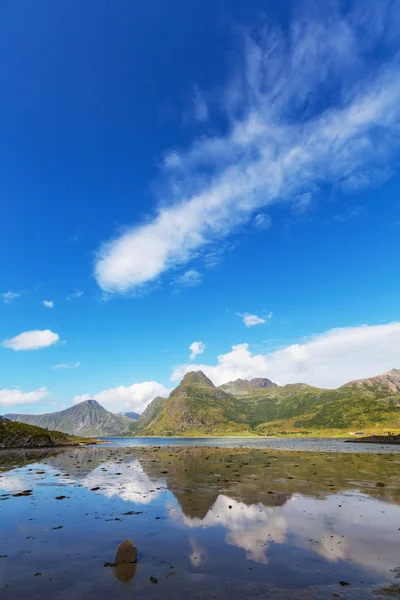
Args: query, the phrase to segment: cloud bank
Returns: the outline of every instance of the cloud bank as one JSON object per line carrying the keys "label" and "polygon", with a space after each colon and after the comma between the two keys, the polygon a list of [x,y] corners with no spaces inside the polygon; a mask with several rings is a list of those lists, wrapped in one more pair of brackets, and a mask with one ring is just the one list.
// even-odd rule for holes
{"label": "cloud bank", "polygon": [[[267,377],[280,384],[304,382],[320,387],[335,388],[354,379],[366,378],[383,373],[393,368],[400,368],[400,321],[384,325],[352,327],[332,329],[318,335],[312,336],[302,343],[294,344],[280,350],[264,354],[252,354],[247,343],[232,346],[232,351],[218,356],[217,365],[198,364],[195,370],[202,370],[217,386],[238,378],[250,379],[254,377]],[[192,364],[185,364],[175,368],[170,381],[178,381],[188,372],[194,369]]]}
{"label": "cloud bank", "polygon": [[[101,246],[97,253],[94,272],[98,285],[108,293],[125,293],[156,279],[165,272],[187,264],[207,246],[230,235],[241,225],[257,217],[264,208],[283,201],[305,211],[315,195],[328,185],[353,193],[378,184],[387,178],[399,154],[400,140],[399,131],[400,111],[399,46],[400,9],[398,4],[385,0],[379,2],[355,1],[343,12],[338,2],[332,1],[320,10],[317,3],[303,3],[286,31],[263,25],[256,31],[243,33],[243,49],[237,61],[235,76],[219,95],[226,125],[220,134],[199,136],[188,148],[168,151],[163,164],[162,175],[169,182],[155,214],[144,223],[129,228]],[[378,49],[379,60],[372,59]]]}
{"label": "cloud bank", "polygon": [[53,345],[59,340],[59,335],[49,330],[33,330],[31,331],[23,332],[13,338],[4,340],[2,343],[3,346],[17,351],[24,350],[35,350]]}
{"label": "cloud bank", "polygon": [[159,383],[154,381],[146,381],[127,386],[121,385],[117,387],[102,391],[93,395],[87,393],[74,398],[74,404],[91,399],[95,399],[103,406],[113,412],[124,411],[133,411],[141,413],[155,396],[165,397],[169,395],[169,391],[166,387]]}
{"label": "cloud bank", "polygon": [[30,392],[24,392],[19,389],[6,389],[0,390],[0,405],[7,406],[18,405],[23,404],[34,403],[38,402],[42,400],[50,395],[50,393],[46,387],[42,387],[37,390]]}

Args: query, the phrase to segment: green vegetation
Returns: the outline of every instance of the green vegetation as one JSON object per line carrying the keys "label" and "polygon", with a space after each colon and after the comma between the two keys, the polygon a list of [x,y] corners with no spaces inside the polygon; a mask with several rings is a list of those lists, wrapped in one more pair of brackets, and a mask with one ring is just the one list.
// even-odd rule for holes
{"label": "green vegetation", "polygon": [[96,440],[85,439],[73,436],[60,432],[47,430],[37,426],[14,422],[4,419],[0,419],[0,449],[9,448],[26,448],[43,447],[66,446],[76,446],[81,444],[94,443]]}
{"label": "green vegetation", "polygon": [[170,395],[168,399],[155,399],[156,405],[150,404],[146,412],[139,420],[135,434],[152,436],[263,435],[346,436],[352,431],[362,431],[366,433],[390,431],[400,431],[400,370],[393,370],[386,374],[375,378],[349,383],[336,390],[321,389],[304,384],[293,384],[278,386],[267,380],[258,379],[250,381],[238,380],[216,388],[202,372],[194,372],[187,374],[180,384]]}

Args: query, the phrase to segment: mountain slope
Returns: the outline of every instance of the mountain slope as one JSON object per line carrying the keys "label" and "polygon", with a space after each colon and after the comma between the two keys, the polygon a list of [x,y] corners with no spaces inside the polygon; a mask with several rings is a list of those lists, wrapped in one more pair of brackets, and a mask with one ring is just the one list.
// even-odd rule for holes
{"label": "mountain slope", "polygon": [[132,428],[135,424],[133,420],[125,416],[113,414],[102,407],[99,403],[94,400],[87,400],[63,411],[38,415],[25,415],[11,414],[5,415],[9,420],[35,425],[57,431],[79,436],[108,436],[129,435]]}
{"label": "mountain slope", "polygon": [[137,425],[135,431],[137,432],[142,431],[156,418],[163,408],[166,402],[166,398],[160,397],[155,397],[150,403],[140,417],[136,425]]}
{"label": "mountain slope", "polygon": [[168,399],[164,399],[161,408],[155,418],[141,431],[142,435],[165,435],[172,436],[204,434],[222,434],[228,432],[248,432],[248,427],[244,418],[242,401],[216,387],[201,371],[187,374],[177,388],[172,391]]}

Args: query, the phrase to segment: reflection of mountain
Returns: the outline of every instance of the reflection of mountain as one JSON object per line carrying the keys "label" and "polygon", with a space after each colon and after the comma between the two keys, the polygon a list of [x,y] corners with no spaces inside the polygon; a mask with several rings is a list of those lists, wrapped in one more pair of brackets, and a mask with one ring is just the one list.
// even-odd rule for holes
{"label": "reflection of mountain", "polygon": [[370,496],[400,505],[400,490],[397,484],[400,464],[400,457],[388,455],[370,455],[339,453],[284,452],[263,450],[192,447],[168,447],[152,448],[138,447],[135,452],[145,472],[152,478],[165,479],[168,488],[177,499],[186,516],[204,518],[221,493],[249,506],[261,503],[265,506],[282,506],[295,494],[318,498],[324,498],[334,493],[346,490],[359,490]]}

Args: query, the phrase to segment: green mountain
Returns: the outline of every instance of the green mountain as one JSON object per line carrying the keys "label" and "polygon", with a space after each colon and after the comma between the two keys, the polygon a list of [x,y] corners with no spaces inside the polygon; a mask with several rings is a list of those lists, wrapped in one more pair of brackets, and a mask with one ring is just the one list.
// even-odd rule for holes
{"label": "green mountain", "polygon": [[279,386],[267,379],[259,378],[248,381],[240,379],[217,387],[200,371],[188,373],[167,399],[157,398],[148,407],[139,420],[134,431],[136,435],[164,436],[250,434],[325,432],[347,433],[351,430],[400,430],[400,370],[393,369],[386,374],[367,379],[351,382],[335,390],[321,389],[302,383]]}
{"label": "green mountain", "polygon": [[35,426],[12,421],[5,418],[0,418],[0,449],[11,448],[29,448],[44,447],[67,446],[77,446],[83,443],[93,442],[94,440],[85,440],[63,433],[56,431],[51,431]]}
{"label": "green mountain", "polygon": [[135,431],[137,433],[143,431],[157,416],[162,410],[167,399],[162,397],[155,397],[150,403],[142,414],[139,418]]}
{"label": "green mountain", "polygon": [[10,414],[4,415],[10,420],[33,425],[78,436],[117,436],[130,435],[132,427],[136,424],[132,419],[125,416],[113,414],[105,409],[95,400],[87,400],[62,411],[38,415]]}

